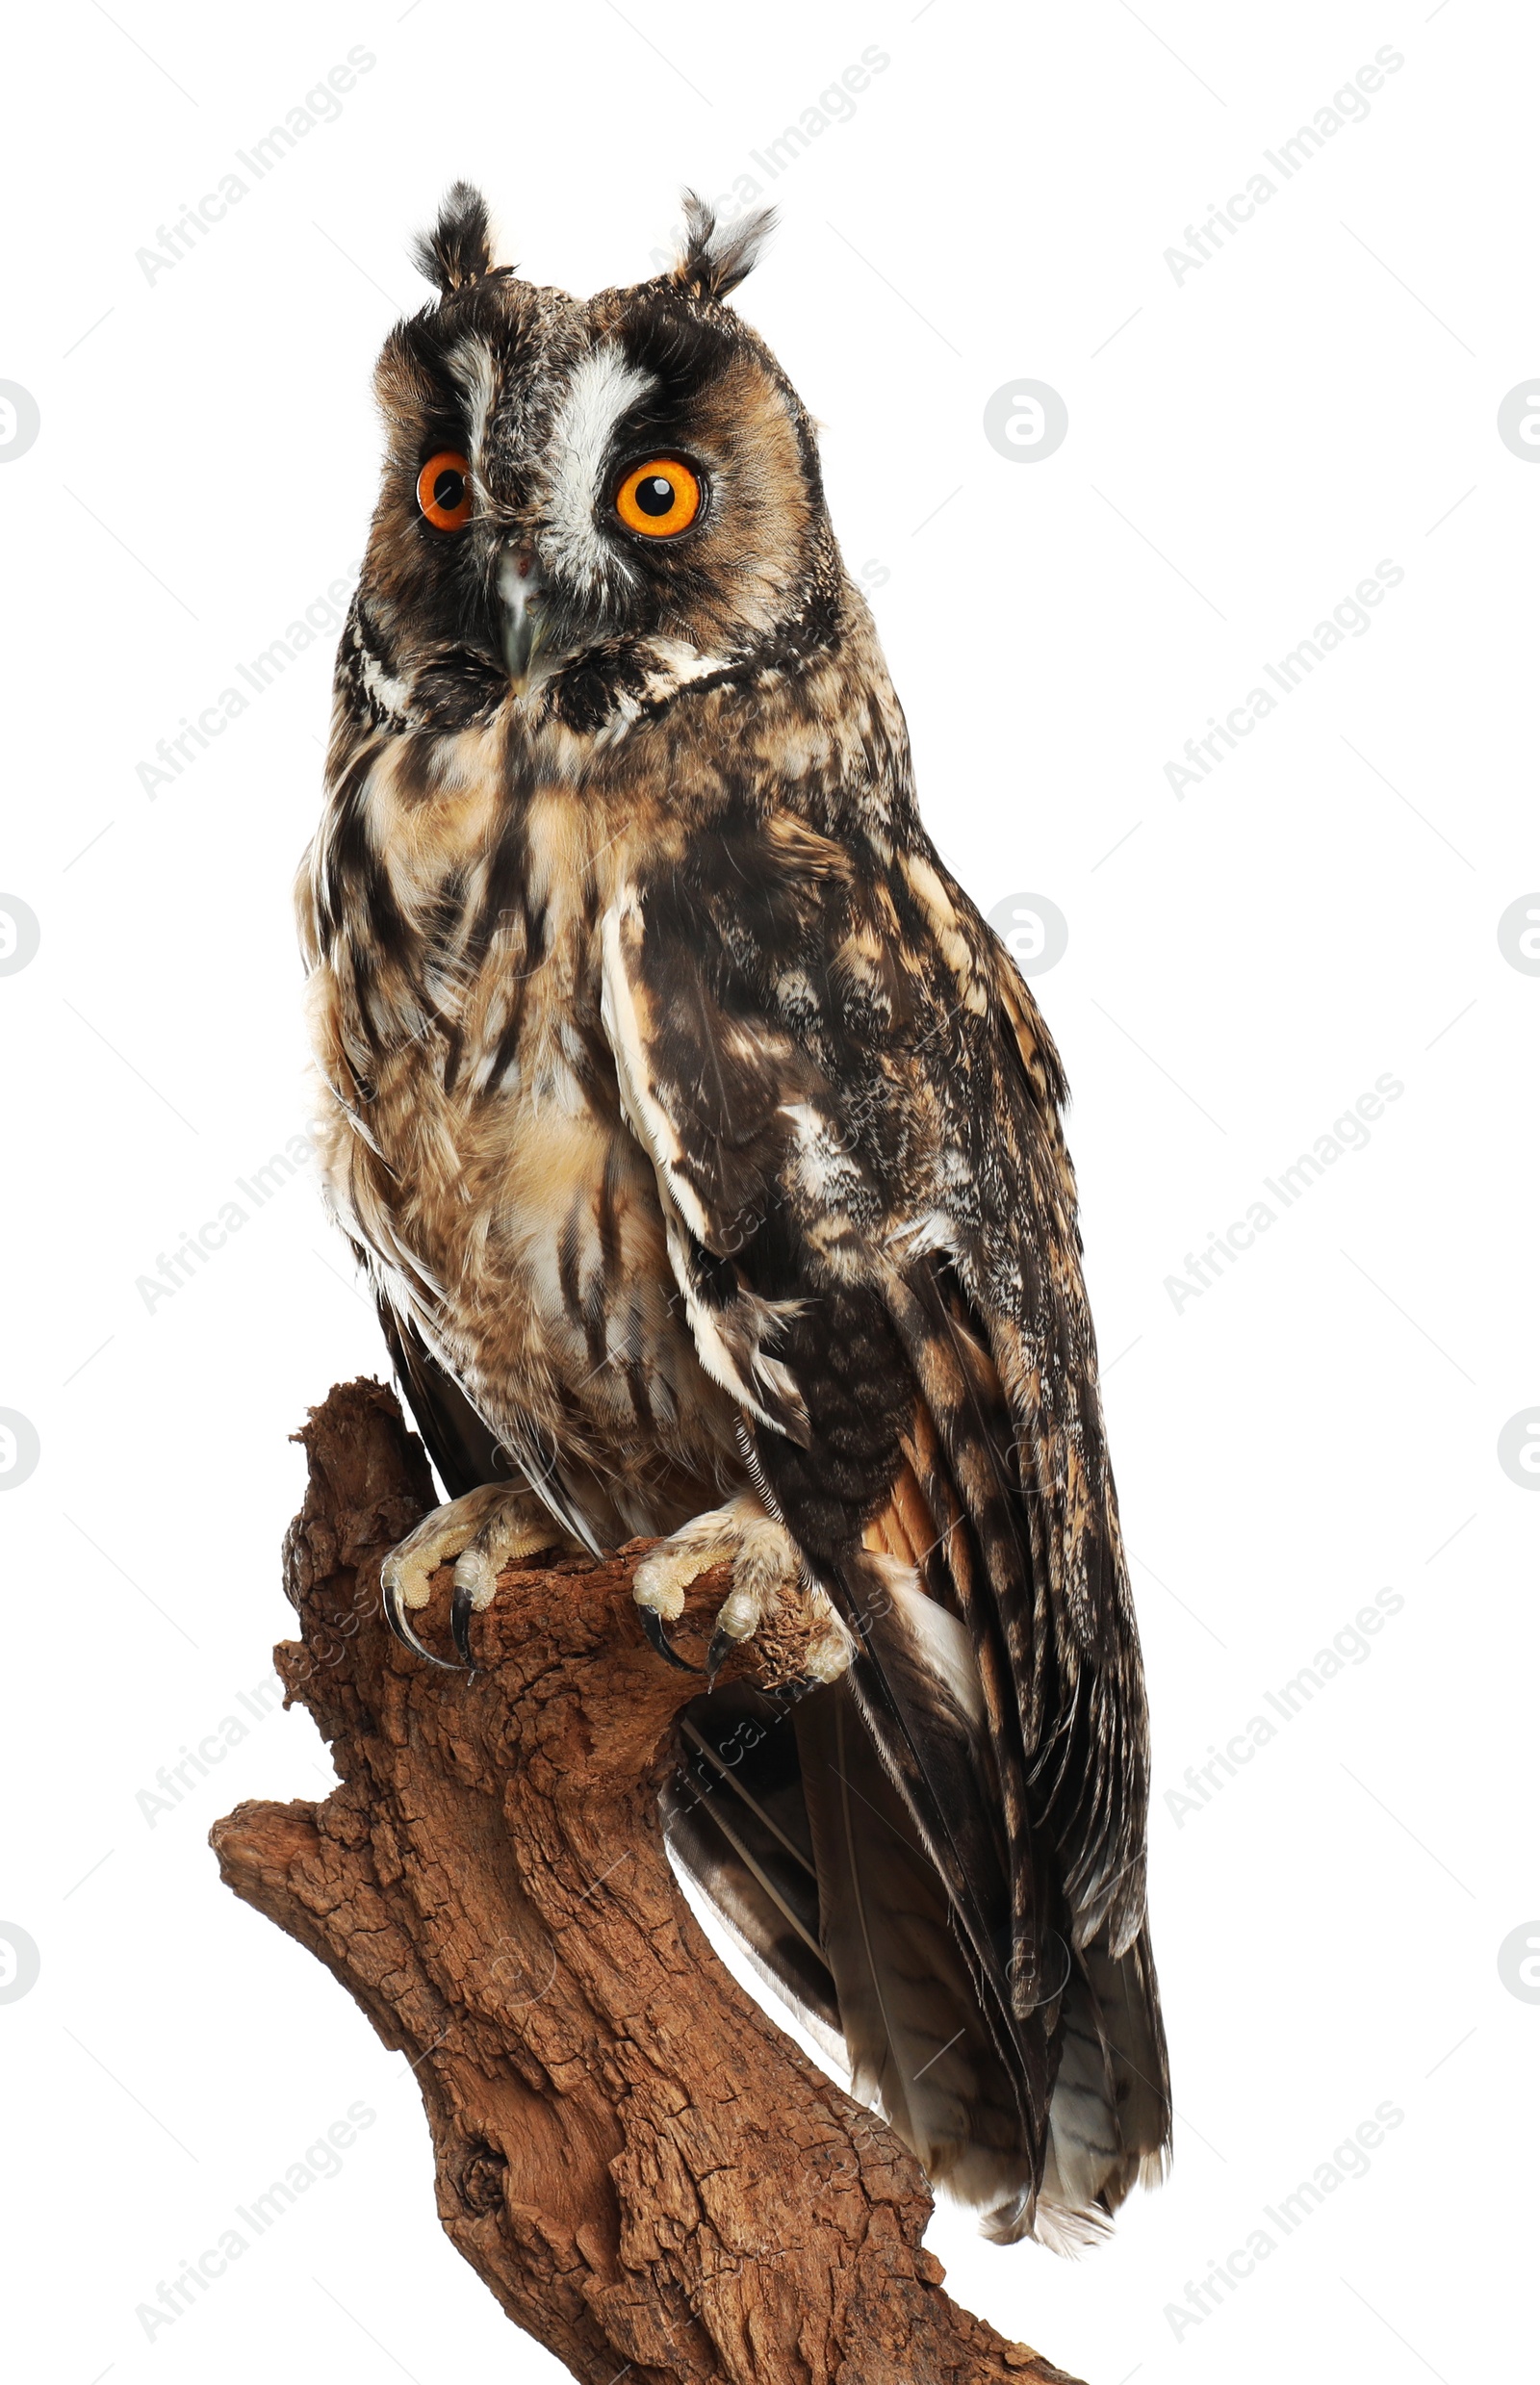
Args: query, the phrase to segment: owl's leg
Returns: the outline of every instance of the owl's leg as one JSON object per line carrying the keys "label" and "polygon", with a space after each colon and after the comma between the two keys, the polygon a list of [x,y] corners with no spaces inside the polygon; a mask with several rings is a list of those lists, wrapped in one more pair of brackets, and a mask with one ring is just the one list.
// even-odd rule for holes
{"label": "owl's leg", "polygon": [[578,1546],[529,1491],[501,1483],[485,1485],[430,1512],[385,1558],[380,1573],[385,1616],[397,1637],[429,1661],[449,1669],[459,1669],[423,1645],[410,1626],[407,1611],[423,1609],[429,1601],[431,1574],[441,1564],[454,1559],[450,1615],[452,1637],[466,1666],[475,1669],[470,1643],[470,1616],[491,1604],[499,1572],[512,1560],[545,1550]]}
{"label": "owl's leg", "polygon": [[651,1552],[637,1567],[632,1592],[649,1637],[657,1651],[681,1669],[694,1670],[670,1645],[664,1627],[681,1614],[687,1584],[726,1557],[732,1559],[732,1587],[718,1613],[705,1670],[712,1678],[731,1648],[752,1636],[761,1625],[790,1607],[808,1634],[808,1672],[815,1681],[833,1680],[845,1671],[855,1651],[852,1637],[823,1589],[808,1579],[797,1546],[785,1526],[767,1513],[758,1499],[748,1493],[698,1517]]}

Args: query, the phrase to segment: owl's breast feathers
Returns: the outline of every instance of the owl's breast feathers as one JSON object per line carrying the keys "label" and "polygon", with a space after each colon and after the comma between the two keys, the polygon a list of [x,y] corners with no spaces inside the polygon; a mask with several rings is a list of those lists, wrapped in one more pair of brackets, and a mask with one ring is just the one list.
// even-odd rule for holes
{"label": "owl's breast feathers", "polygon": [[[1147,1766],[1142,1682],[1103,1430],[1055,1053],[1011,960],[930,847],[914,811],[902,721],[850,590],[852,633],[839,660],[680,692],[608,742],[519,728],[516,705],[486,727],[441,734],[340,719],[326,817],[301,885],[321,1059],[332,1094],[327,1164],[335,1201],[388,1295],[516,1457],[553,1467],[600,1537],[668,1527],[723,1483],[754,1482],[777,1506],[859,1639],[857,1693],[884,1769],[941,1883],[999,2076],[956,2094],[1004,2099],[1064,2209],[1109,2208],[1160,2158],[1169,2124],[1164,2053],[1143,1917]],[[982,1691],[987,1806],[952,1795],[914,1684],[895,1565],[966,1634]],[[944,2171],[947,2122],[912,2121]]]}

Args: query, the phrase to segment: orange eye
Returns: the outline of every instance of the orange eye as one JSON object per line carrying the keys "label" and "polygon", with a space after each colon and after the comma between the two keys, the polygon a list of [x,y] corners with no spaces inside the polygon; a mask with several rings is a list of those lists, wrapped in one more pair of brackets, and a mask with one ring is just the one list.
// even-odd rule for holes
{"label": "orange eye", "polygon": [[691,525],[700,511],[703,493],[698,475],[686,465],[675,458],[653,458],[628,471],[615,494],[614,505],[621,522],[629,528],[650,538],[666,538],[678,535]]}
{"label": "orange eye", "polygon": [[445,450],[429,458],[418,474],[416,493],[422,513],[435,527],[449,532],[462,528],[472,514],[468,460],[463,454]]}

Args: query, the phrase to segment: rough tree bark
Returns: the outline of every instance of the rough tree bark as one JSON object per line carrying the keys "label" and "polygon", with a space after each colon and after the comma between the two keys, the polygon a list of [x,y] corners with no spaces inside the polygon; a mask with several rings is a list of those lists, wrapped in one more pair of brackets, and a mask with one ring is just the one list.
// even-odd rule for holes
{"label": "rough tree bark", "polygon": [[[889,2131],[842,2093],[767,2019],[717,1960],[682,1899],[663,1849],[656,1790],[674,1758],[674,1716],[702,1683],[664,1665],[643,1639],[629,1592],[640,1542],[601,1566],[576,1559],[505,1575],[495,1607],[477,1622],[477,1674],[431,1669],[397,1645],[378,1613],[378,1560],[434,1500],[427,1461],[386,1388],[362,1380],[334,1390],[303,1431],[311,1483],[286,1544],[286,1576],[303,1635],[275,1652],[280,1676],[330,1742],[341,1784],[323,1804],[246,1802],[211,1835],[226,1884],[318,1956],[360,2003],[386,2044],[413,2061],[433,2135],[441,2224],[509,2315],[589,2385],[677,2385],[730,2378],[736,2385],[967,2385],[1062,2379],[1063,2372],[955,2306],[921,2238],[932,2205],[920,2169]],[[706,1576],[693,1587],[680,1638],[701,1643],[724,1583]],[[446,1575],[423,1630],[448,1653]]]}

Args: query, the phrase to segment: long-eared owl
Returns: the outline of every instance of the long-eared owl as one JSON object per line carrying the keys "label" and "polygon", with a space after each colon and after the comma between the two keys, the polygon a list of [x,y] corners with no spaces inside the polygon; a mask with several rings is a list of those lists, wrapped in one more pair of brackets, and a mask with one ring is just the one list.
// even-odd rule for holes
{"label": "long-eared owl", "polygon": [[[658,1537],[635,1577],[639,1616],[663,1659],[691,1577],[731,1566],[710,1655],[795,1618],[798,1678],[725,1683],[692,1703],[664,1812],[674,1851],[758,1963],[926,2165],[999,2238],[1075,2243],[1163,2165],[1170,2128],[1166,2056],[1145,1918],[1146,1731],[1142,1669],[1104,1436],[1056,1053],[1012,960],[940,859],[918,820],[905,726],[863,598],[844,570],[827,512],[813,424],[776,361],[727,300],[753,262],[767,218],[723,225],[687,194],[683,251],[672,271],[580,301],[492,264],[485,203],[457,184],[419,258],[439,297],[389,334],[376,375],[386,433],[382,491],[339,656],[323,813],[298,888],[330,1201],[370,1271],[396,1368],[449,1497],[386,1562],[386,1606],[412,1644],[433,1567],[453,1558],[452,1637],[464,1655],[501,1571],[539,1549]],[[737,1730],[730,1790],[715,1752]]]}

